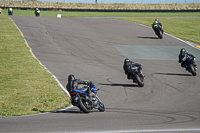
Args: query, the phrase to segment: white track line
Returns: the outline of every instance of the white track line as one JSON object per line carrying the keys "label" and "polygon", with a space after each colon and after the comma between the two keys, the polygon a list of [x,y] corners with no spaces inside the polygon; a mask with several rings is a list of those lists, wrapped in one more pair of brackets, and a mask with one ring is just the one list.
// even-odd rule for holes
{"label": "white track line", "polygon": [[[200,48],[197,47],[191,44],[190,42],[182,40],[182,39],[176,37],[165,32],[163,33],[174,38],[185,43],[190,46],[199,50],[200,50]],[[151,29],[153,29],[151,27],[141,24],[134,22],[132,22],[142,26],[147,27]]]}
{"label": "white track line", "polygon": [[[32,50],[28,44],[28,43],[25,38],[22,32],[21,31],[12,19],[9,17],[13,22],[20,32],[22,37],[23,37],[25,42],[27,46],[28,47],[29,47],[31,53],[35,59],[37,59],[40,64],[49,72],[58,83],[59,85],[66,94],[70,97],[70,94],[69,93],[63,86],[57,78],[57,77],[50,72],[37,58],[33,53]],[[30,116],[44,114],[55,112],[65,110],[70,108],[74,106],[73,105],[69,105],[71,106],[65,107],[65,108],[50,112],[41,113],[29,115],[22,115],[25,116]],[[164,32],[166,34],[183,42],[199,50],[200,50],[200,49],[194,46],[188,42],[185,41],[169,34]],[[141,24],[137,23],[135,23],[149,28],[151,28],[151,27]],[[21,117],[19,116],[14,116],[17,117]],[[199,132],[200,130],[200,129],[198,130]],[[131,131],[126,131],[129,132]],[[141,131],[143,131],[142,129]],[[124,130],[123,132],[125,132]],[[131,132],[133,132],[132,130]]]}
{"label": "white track line", "polygon": [[[114,131],[116,130],[110,131],[91,131],[83,132],[77,131],[79,132],[75,131],[74,132],[72,131],[71,133],[158,133],[156,132],[160,133],[175,132],[181,133],[190,132],[188,133],[193,132],[193,133],[195,132],[199,132],[200,130],[200,128],[188,128],[180,129],[177,128],[173,129],[146,129],[142,130],[144,129],[128,130],[118,130]],[[63,132],[55,132],[58,133],[65,133]]]}
{"label": "white track line", "polygon": [[[43,66],[47,71],[48,72],[52,75],[52,76],[57,82],[64,92],[70,97],[71,97],[69,93],[65,88],[64,86],[63,88],[63,86],[57,78],[57,77],[50,72],[45,66],[46,65],[43,65],[33,53],[31,48],[28,44],[28,43],[25,38],[22,32],[11,18],[9,17],[13,22],[21,34],[21,35],[23,38],[27,46],[30,50],[29,50],[33,57],[37,60],[38,60],[39,64]],[[30,116],[44,114],[51,113],[59,111],[65,110],[69,108],[73,107],[73,105],[70,105],[66,107],[65,108],[50,112],[41,113],[28,115],[22,115],[25,116]],[[14,117],[18,117],[20,116],[16,116]]]}
{"label": "white track line", "polygon": [[38,59],[33,53],[31,48],[28,44],[28,43],[25,38],[22,32],[11,18],[9,17],[14,23],[16,27],[17,27],[20,32],[22,37],[23,37],[25,42],[27,46],[30,50],[29,50],[34,58],[37,60],[38,60],[39,64],[43,66],[52,76],[58,83],[60,87],[61,87],[63,91],[65,91],[66,94],[70,97],[69,93],[63,86],[59,81],[56,76],[51,73]]}

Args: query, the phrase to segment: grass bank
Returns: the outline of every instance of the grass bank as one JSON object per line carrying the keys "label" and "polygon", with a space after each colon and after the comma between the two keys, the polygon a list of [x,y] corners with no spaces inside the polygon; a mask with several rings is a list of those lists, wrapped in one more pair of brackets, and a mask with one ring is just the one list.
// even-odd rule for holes
{"label": "grass bank", "polygon": [[[165,12],[75,12],[57,11],[41,11],[41,16],[44,17],[56,17],[58,13],[62,15],[62,17],[168,17],[185,16],[200,16],[200,12]],[[14,10],[13,13],[14,16],[33,16],[35,15],[33,10]],[[3,10],[3,14],[8,15],[7,10]]]}
{"label": "grass bank", "polygon": [[53,78],[39,63],[31,54],[28,47],[27,47],[23,38],[18,30],[13,23],[8,17],[4,15],[0,15],[0,23],[1,21],[0,30],[0,62],[0,116],[4,117],[13,116],[24,115],[56,110],[56,109],[64,107],[69,104],[70,100],[64,93],[57,83]]}
{"label": "grass bank", "polygon": [[[74,12],[54,11],[41,11],[41,16],[46,17],[56,17],[58,13],[62,15],[62,17],[125,17],[123,18],[116,18],[119,19],[140,23],[151,27],[151,25],[155,18],[159,18],[162,23],[163,23],[164,27],[164,31],[172,35],[182,39],[186,41],[188,41],[200,44],[200,30],[199,32],[200,27],[199,23],[200,21],[200,17],[194,17],[196,16],[200,16],[200,12],[178,12],[174,13],[168,12]],[[19,16],[34,16],[34,11],[32,10],[26,10],[28,11],[20,10],[14,10],[14,15]],[[3,14],[7,14],[7,10],[3,10]]]}
{"label": "grass bank", "polygon": [[3,7],[22,7],[37,8],[35,7],[42,8],[54,8],[73,9],[102,9],[106,10],[110,9],[115,10],[195,10],[200,9],[200,3],[186,3],[180,4],[176,3],[172,4],[168,3],[169,4],[137,4],[131,3],[133,4],[115,3],[111,3],[107,4],[101,3],[97,4],[85,3],[72,3],[54,2],[47,2],[29,1],[0,1],[0,6]]}
{"label": "grass bank", "polygon": [[[162,17],[158,19],[162,22],[164,29],[165,32],[177,37],[183,40],[193,42],[199,44],[200,44],[200,27],[199,23],[200,21],[200,17]],[[143,24],[148,26],[151,27],[151,25],[153,22],[155,18],[156,17],[141,17],[139,18],[133,17],[129,18],[118,18],[118,19],[130,21]]]}

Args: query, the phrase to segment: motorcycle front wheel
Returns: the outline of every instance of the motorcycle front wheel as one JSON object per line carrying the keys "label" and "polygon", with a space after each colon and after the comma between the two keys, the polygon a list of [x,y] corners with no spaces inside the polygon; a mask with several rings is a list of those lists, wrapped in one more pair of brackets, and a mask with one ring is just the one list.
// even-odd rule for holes
{"label": "motorcycle front wheel", "polygon": [[91,111],[91,107],[90,106],[87,102],[87,101],[84,97],[80,97],[79,100],[79,104],[80,110],[84,112],[85,113],[89,113]]}
{"label": "motorcycle front wheel", "polygon": [[135,77],[137,82],[140,87],[143,87],[144,85],[143,78],[136,74]]}
{"label": "motorcycle front wheel", "polygon": [[99,104],[98,110],[101,112],[104,112],[105,111],[105,107],[103,103],[99,102],[98,104]]}
{"label": "motorcycle front wheel", "polygon": [[163,35],[161,30],[159,30],[158,32],[158,36],[161,40],[163,37]]}
{"label": "motorcycle front wheel", "polygon": [[192,64],[189,65],[189,69],[194,77],[195,76],[197,75],[197,74]]}

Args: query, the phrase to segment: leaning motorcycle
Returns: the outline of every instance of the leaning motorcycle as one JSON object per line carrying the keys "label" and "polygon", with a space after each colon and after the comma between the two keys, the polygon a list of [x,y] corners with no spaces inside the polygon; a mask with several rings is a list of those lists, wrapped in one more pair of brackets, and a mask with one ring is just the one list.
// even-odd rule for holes
{"label": "leaning motorcycle", "polygon": [[92,95],[92,99],[91,100],[88,96],[88,93],[84,91],[83,90],[88,87],[90,86],[87,85],[85,86],[80,89],[73,89],[70,91],[71,99],[70,98],[71,102],[71,103],[73,106],[77,106],[79,109],[85,113],[89,113],[92,109],[95,109],[93,108],[100,110],[98,111],[103,112],[105,111],[105,107],[101,100],[100,99],[97,95],[97,91],[100,89],[95,89],[95,87],[92,87],[91,91]]}
{"label": "leaning motorcycle", "polygon": [[137,83],[140,87],[143,87],[144,85],[144,77],[145,77],[142,72],[142,65],[138,63],[133,63],[133,62],[129,60],[125,60],[124,64],[124,68],[123,66],[125,73],[126,75],[127,73],[127,78],[129,79],[133,79],[133,83]]}
{"label": "leaning motorcycle", "polygon": [[158,28],[155,29],[155,33],[158,37],[160,39],[164,38],[163,37],[163,28],[160,24],[158,27]]}
{"label": "leaning motorcycle", "polygon": [[185,62],[184,63],[186,64],[185,67],[188,72],[192,73],[193,76],[196,76],[197,75],[196,71],[197,69],[197,65],[195,63],[195,57],[193,56],[187,56]]}
{"label": "leaning motorcycle", "polygon": [[38,10],[39,11],[35,11],[35,16],[38,17],[40,16],[40,11]]}
{"label": "leaning motorcycle", "polygon": [[10,11],[9,10],[8,15],[12,15],[11,16],[14,14],[12,13],[14,12]]}

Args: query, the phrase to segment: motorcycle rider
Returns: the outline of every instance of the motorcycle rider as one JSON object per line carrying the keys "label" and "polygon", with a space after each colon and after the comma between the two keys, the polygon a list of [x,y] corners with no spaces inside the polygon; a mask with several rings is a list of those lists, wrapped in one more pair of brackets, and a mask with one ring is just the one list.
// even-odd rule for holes
{"label": "motorcycle rider", "polygon": [[10,8],[8,8],[8,14],[11,15],[13,14],[13,10],[10,6]]}
{"label": "motorcycle rider", "polygon": [[152,27],[154,30],[155,32],[156,30],[159,26],[162,26],[162,23],[158,21],[160,20],[156,18],[152,25]]}
{"label": "motorcycle rider", "polygon": [[[133,78],[131,72],[131,67],[135,65],[140,65],[138,63],[134,63],[132,60],[131,62],[129,58],[126,58],[124,61],[123,69],[124,69],[126,76],[127,74],[127,79],[132,79]],[[142,70],[142,68],[143,67],[139,66],[139,69]]]}
{"label": "motorcycle rider", "polygon": [[36,15],[37,13],[39,17],[40,15],[40,11],[37,7],[35,10],[35,15],[38,16]]}
{"label": "motorcycle rider", "polygon": [[81,89],[79,88],[78,88],[78,84],[83,84],[89,86],[87,88],[82,91],[88,92],[88,95],[91,100],[93,95],[91,91],[91,89],[94,87],[96,86],[90,81],[85,81],[78,79],[77,80],[73,74],[70,74],[68,77],[68,83],[66,87],[69,93],[72,89]]}
{"label": "motorcycle rider", "polygon": [[[186,67],[186,62],[185,62],[187,58],[187,56],[195,57],[194,56],[193,54],[189,54],[188,51],[187,52],[185,48],[183,48],[180,50],[179,59],[179,63],[181,63],[181,67]],[[196,66],[195,62],[192,63]]]}

